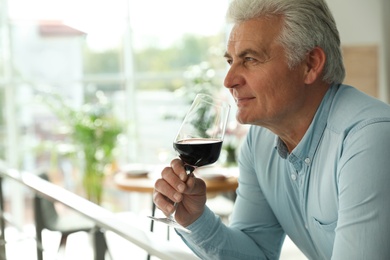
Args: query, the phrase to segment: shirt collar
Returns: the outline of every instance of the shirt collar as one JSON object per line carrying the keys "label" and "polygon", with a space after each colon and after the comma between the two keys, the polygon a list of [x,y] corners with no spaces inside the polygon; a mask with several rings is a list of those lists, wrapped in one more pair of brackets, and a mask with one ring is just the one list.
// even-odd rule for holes
{"label": "shirt collar", "polygon": [[323,99],[308,129],[302,139],[292,152],[290,155],[286,146],[282,140],[277,136],[275,140],[275,147],[282,159],[288,159],[290,163],[292,163],[297,171],[300,171],[303,163],[309,165],[313,158],[323,134],[327,124],[327,120],[331,106],[333,100],[336,93],[339,88],[339,84],[331,86],[328,90]]}

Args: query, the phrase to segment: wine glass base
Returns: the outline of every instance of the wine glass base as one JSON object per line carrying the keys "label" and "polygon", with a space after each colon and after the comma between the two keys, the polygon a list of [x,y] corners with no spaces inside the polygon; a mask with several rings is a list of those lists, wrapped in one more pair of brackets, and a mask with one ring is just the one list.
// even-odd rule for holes
{"label": "wine glass base", "polygon": [[151,216],[147,216],[150,218],[155,221],[161,222],[167,224],[167,225],[183,231],[187,233],[191,233],[192,232],[188,229],[182,226],[176,222],[172,219],[168,218],[159,218]]}

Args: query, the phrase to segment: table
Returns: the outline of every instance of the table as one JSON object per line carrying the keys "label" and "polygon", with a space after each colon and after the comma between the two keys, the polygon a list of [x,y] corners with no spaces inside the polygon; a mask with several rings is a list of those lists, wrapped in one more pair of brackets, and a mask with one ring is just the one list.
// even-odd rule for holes
{"label": "table", "polygon": [[[118,172],[120,173],[115,174],[114,178],[114,182],[117,187],[121,190],[131,192],[149,193],[153,193],[155,183],[156,179],[147,177],[129,177],[127,174]],[[231,192],[236,190],[238,186],[238,180],[236,176],[228,176],[230,177],[223,178],[207,179],[203,179],[206,184],[206,193],[216,193]]]}

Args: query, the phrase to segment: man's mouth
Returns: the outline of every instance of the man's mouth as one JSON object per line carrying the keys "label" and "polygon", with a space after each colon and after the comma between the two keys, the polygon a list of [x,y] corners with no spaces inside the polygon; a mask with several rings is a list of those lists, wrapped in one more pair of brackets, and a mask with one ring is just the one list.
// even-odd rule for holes
{"label": "man's mouth", "polygon": [[247,104],[249,102],[255,98],[253,97],[234,97],[235,100],[237,105],[240,106]]}

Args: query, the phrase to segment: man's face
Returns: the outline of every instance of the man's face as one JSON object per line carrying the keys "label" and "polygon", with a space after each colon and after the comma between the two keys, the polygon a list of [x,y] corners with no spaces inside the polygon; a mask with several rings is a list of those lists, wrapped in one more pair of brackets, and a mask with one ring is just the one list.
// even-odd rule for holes
{"label": "man's face", "polygon": [[228,88],[235,100],[238,108],[236,117],[239,122],[246,124],[251,124],[272,127],[281,123],[285,125],[293,113],[299,113],[303,106],[306,98],[305,94],[304,73],[305,67],[301,63],[292,69],[289,69],[284,49],[277,39],[281,31],[283,22],[282,17],[273,17],[271,18],[259,18],[243,22],[234,26],[230,35],[225,56],[230,66],[230,68],[225,78],[224,85]]}

